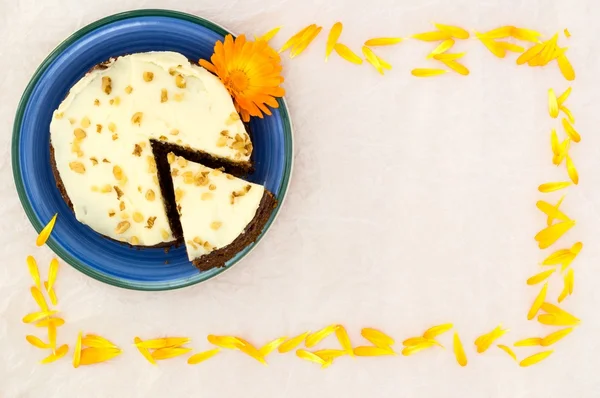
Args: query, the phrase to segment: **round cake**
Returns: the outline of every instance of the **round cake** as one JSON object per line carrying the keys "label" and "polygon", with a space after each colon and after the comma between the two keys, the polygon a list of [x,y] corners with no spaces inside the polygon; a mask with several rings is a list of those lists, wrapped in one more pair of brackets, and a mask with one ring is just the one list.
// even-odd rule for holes
{"label": "round cake", "polygon": [[[190,260],[203,269],[220,266],[259,235],[276,202],[272,194],[259,185],[246,182],[237,177],[251,170],[252,141],[227,89],[217,77],[202,67],[192,64],[181,54],[169,52],[149,52],[118,57],[96,67],[75,84],[53,115],[50,127],[50,145],[52,164],[59,189],[78,220],[106,237],[140,247],[165,246],[185,240]],[[184,200],[180,196],[181,192],[187,192]]]}

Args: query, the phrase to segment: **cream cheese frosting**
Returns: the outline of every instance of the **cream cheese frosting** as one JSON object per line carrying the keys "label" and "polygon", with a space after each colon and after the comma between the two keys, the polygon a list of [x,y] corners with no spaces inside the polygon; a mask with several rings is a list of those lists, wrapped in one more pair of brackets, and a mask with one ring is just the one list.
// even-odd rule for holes
{"label": "cream cheese frosting", "polygon": [[192,64],[181,54],[169,52],[151,52],[128,55],[112,60],[102,68],[92,70],[73,86],[68,95],[54,113],[50,126],[51,142],[57,169],[78,220],[105,236],[135,245],[151,246],[174,240],[167,217],[158,181],[156,165],[149,140],[157,140],[208,153],[213,156],[236,162],[248,162],[251,154],[252,145],[227,90],[219,79],[201,67]]}
{"label": "cream cheese frosting", "polygon": [[239,236],[244,233],[247,226],[254,218],[260,205],[264,192],[264,186],[251,183],[232,176],[221,171],[188,161],[169,152],[168,159],[170,164],[176,203],[189,259],[191,261],[230,244]]}

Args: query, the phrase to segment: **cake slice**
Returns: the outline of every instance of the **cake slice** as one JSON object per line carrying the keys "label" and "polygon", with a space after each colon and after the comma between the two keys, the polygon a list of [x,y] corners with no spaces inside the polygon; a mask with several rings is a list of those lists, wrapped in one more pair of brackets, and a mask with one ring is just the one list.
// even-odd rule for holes
{"label": "cake slice", "polygon": [[260,234],[276,204],[274,196],[261,185],[251,183],[226,173],[219,169],[210,168],[198,163],[191,162],[170,152],[167,157],[170,168],[174,194],[174,200],[179,218],[171,221],[180,224],[189,259],[200,271],[216,267],[223,267],[225,263],[245,247],[254,242]]}

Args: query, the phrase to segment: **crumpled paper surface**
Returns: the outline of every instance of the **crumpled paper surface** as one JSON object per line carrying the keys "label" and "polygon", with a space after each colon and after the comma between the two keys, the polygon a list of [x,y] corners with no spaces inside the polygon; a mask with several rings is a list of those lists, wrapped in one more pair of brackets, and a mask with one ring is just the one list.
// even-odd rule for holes
{"label": "crumpled paper surface", "polygon": [[[595,0],[483,0],[294,1],[110,0],[84,3],[74,0],[18,0],[0,2],[0,120],[2,124],[0,170],[0,398],[57,397],[503,397],[600,397],[598,329],[600,234],[600,148],[598,94],[600,4]],[[122,290],[93,281],[62,263],[56,288],[67,324],[59,331],[59,342],[74,346],[78,330],[100,334],[118,343],[125,353],[111,363],[74,370],[66,359],[45,367],[37,363],[47,354],[27,344],[25,334],[44,336],[43,331],[21,323],[22,315],[35,309],[24,257],[33,253],[45,267],[53,256],[49,249],[34,247],[35,235],[19,203],[12,178],[9,154],[12,124],[18,100],[35,68],[60,41],[82,26],[107,15],[133,8],[176,8],[208,18],[234,31],[258,35],[280,24],[284,28],[273,41],[278,47],[293,33],[313,21],[324,26],[324,33],[296,60],[284,55],[287,97],[295,126],[295,164],[292,184],[282,212],[265,239],[240,265],[209,282],[179,291],[147,293]],[[543,196],[555,202],[561,194],[540,195],[535,188],[542,182],[566,179],[565,170],[551,166],[550,127],[560,125],[547,116],[546,92],[551,86],[560,92],[568,86],[555,65],[541,70],[515,66],[514,55],[498,60],[474,40],[459,44],[456,50],[469,52],[463,61],[473,72],[466,78],[453,74],[429,80],[410,77],[410,68],[434,66],[423,58],[435,45],[413,41],[375,51],[395,67],[383,78],[367,65],[353,66],[334,55],[324,64],[324,43],[329,26],[339,19],[345,24],[340,41],[357,51],[369,37],[407,35],[431,29],[431,20],[482,30],[510,24],[538,29],[549,35],[568,26],[571,32],[569,55],[578,73],[569,103],[584,139],[570,151],[581,175],[580,187],[570,190],[562,208],[579,223],[561,242],[565,247],[580,239],[586,244],[575,264],[575,293],[564,306],[583,320],[581,327],[555,347],[556,351],[545,363],[523,370],[495,346],[483,355],[476,355],[472,341],[501,322],[512,331],[500,341],[506,344],[552,331],[524,318],[538,288],[526,287],[525,279],[537,271],[543,257],[532,238],[546,221],[533,204]],[[355,345],[361,344],[360,327],[378,327],[402,341],[436,323],[455,322],[470,360],[467,369],[456,365],[451,348],[451,333],[440,339],[448,349],[435,349],[407,358],[340,359],[325,371],[290,354],[269,356],[269,368],[240,353],[226,352],[196,367],[187,366],[183,358],[162,362],[157,368],[147,364],[132,345],[134,336],[190,335],[195,351],[209,349],[206,334],[238,334],[259,345],[281,335],[289,336],[335,322],[345,324]],[[549,294],[555,300],[562,285],[556,276]],[[333,336],[320,346],[338,348]],[[520,349],[520,358],[534,352]]]}

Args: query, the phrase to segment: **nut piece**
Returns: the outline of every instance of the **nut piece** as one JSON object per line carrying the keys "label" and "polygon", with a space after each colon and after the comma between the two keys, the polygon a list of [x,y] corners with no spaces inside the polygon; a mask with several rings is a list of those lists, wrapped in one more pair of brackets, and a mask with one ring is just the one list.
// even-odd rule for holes
{"label": "nut piece", "polygon": [[232,112],[226,122],[227,125],[231,125],[240,120],[240,117],[238,113],[236,112]]}
{"label": "nut piece", "polygon": [[62,119],[64,116],[64,112],[58,112],[56,113],[55,113],[54,117],[57,119]]}
{"label": "nut piece", "polygon": [[94,106],[100,106],[100,101],[99,99],[95,99],[94,102]]}
{"label": "nut piece", "polygon": [[217,141],[216,146],[218,147],[222,147],[226,146],[228,139],[226,136],[220,136],[218,140]]}
{"label": "nut piece", "polygon": [[168,139],[166,136],[162,135],[160,135],[159,138],[159,140],[163,141],[167,141]]}
{"label": "nut piece", "polygon": [[177,160],[177,164],[182,168],[187,166],[188,165],[188,161],[184,158],[182,157],[178,157]]}
{"label": "nut piece", "polygon": [[179,134],[179,130],[177,129],[172,129],[170,132],[171,135],[177,135]]}
{"label": "nut piece", "polygon": [[102,129],[103,126],[100,124],[96,124],[96,131],[97,133],[101,133]]}
{"label": "nut piece", "polygon": [[108,128],[110,132],[115,133],[117,128],[115,124],[116,123],[111,122],[108,124]]}
{"label": "nut piece", "polygon": [[111,78],[107,76],[103,76],[102,79],[102,90],[105,94],[109,95],[111,93],[112,89],[112,83]]}
{"label": "nut piece", "polygon": [[167,240],[170,236],[169,232],[164,229],[161,229],[161,235],[164,240]]}
{"label": "nut piece", "polygon": [[112,187],[108,184],[105,185],[101,188],[101,192],[104,193],[108,193],[112,192]]}
{"label": "nut piece", "polygon": [[176,202],[178,202],[182,199],[186,192],[179,188],[178,187],[175,191],[175,198]]}
{"label": "nut piece", "polygon": [[131,93],[133,90],[133,88],[129,85],[125,88],[125,92],[128,94],[132,94]]}
{"label": "nut piece", "polygon": [[127,212],[123,212],[122,214],[121,212],[121,219],[125,220],[129,218],[129,214]]}
{"label": "nut piece", "polygon": [[161,89],[161,103],[167,102],[168,100],[168,93],[166,89]]}
{"label": "nut piece", "polygon": [[124,202],[122,201],[120,201],[119,207],[121,211],[124,211],[126,207]]}
{"label": "nut piece", "polygon": [[177,74],[175,77],[175,83],[177,87],[182,89],[186,88],[186,82],[184,78],[181,74]]}
{"label": "nut piece", "polygon": [[152,228],[157,217],[149,217],[147,220],[147,226],[145,228],[151,229]]}
{"label": "nut piece", "polygon": [[134,150],[132,154],[136,156],[140,157],[142,152],[142,148],[139,144],[135,144],[134,146]]}
{"label": "nut piece", "polygon": [[174,100],[177,102],[179,102],[183,101],[184,95],[184,93],[176,93],[174,96]]}
{"label": "nut piece", "polygon": [[122,197],[124,193],[123,192],[118,186],[113,186],[114,189],[117,195],[117,199],[120,199],[121,195]]}
{"label": "nut piece", "polygon": [[82,139],[86,137],[86,133],[83,129],[79,128],[77,128],[74,130],[74,134],[77,139]]}
{"label": "nut piece", "polygon": [[118,133],[117,135],[116,133],[112,135],[112,140],[114,141],[118,139],[119,138]]}
{"label": "nut piece", "polygon": [[215,176],[219,176],[224,173],[223,172],[221,169],[214,169],[212,172],[213,175]]}
{"label": "nut piece", "polygon": [[139,238],[136,236],[132,236],[130,240],[131,245],[138,245],[139,243]]}
{"label": "nut piece", "polygon": [[70,169],[77,173],[82,174],[86,173],[85,172],[85,167],[82,162],[73,161],[75,162],[70,162],[69,165]]}
{"label": "nut piece", "polygon": [[206,192],[201,195],[201,200],[209,200],[213,198],[213,194],[208,192]]}
{"label": "nut piece", "polygon": [[90,157],[90,160],[94,166],[98,164],[98,160],[94,157]]}
{"label": "nut piece", "polygon": [[147,158],[148,168],[148,172],[151,173],[156,173],[157,171],[157,167],[156,162],[154,157],[150,155],[148,155]]}
{"label": "nut piece", "polygon": [[212,230],[217,230],[222,226],[222,222],[217,221],[213,221],[215,222],[212,222],[210,226]]}
{"label": "nut piece", "polygon": [[143,73],[143,77],[144,81],[148,82],[152,81],[154,76],[153,72],[151,72],[147,71]]}
{"label": "nut piece", "polygon": [[114,176],[117,180],[121,180],[123,177],[123,172],[120,166],[116,165],[114,166],[113,167],[113,174]]}
{"label": "nut piece", "polygon": [[134,113],[131,119],[131,122],[134,124],[141,125],[142,120],[143,116],[143,112],[137,112],[135,113]]}
{"label": "nut piece", "polygon": [[146,193],[145,198],[149,201],[154,201],[155,199],[155,194],[153,190],[152,189],[148,189],[148,191]]}
{"label": "nut piece", "polygon": [[82,119],[80,123],[83,128],[87,128],[91,125],[90,120],[87,116],[83,118]]}
{"label": "nut piece", "polygon": [[135,222],[142,222],[144,219],[144,217],[142,213],[138,212],[134,212],[132,217]]}
{"label": "nut piece", "polygon": [[130,222],[126,221],[123,221],[119,223],[116,228],[115,231],[116,234],[122,234],[130,228]]}
{"label": "nut piece", "polygon": [[210,184],[209,186],[209,190],[213,191],[216,190],[216,186],[214,184]]}
{"label": "nut piece", "polygon": [[173,177],[177,177],[179,173],[179,169],[174,168],[173,170],[172,168],[171,175]]}
{"label": "nut piece", "polygon": [[118,97],[115,97],[113,102],[111,102],[111,105],[115,105],[116,106],[120,105],[121,99],[120,101],[120,97],[116,96]]}
{"label": "nut piece", "polygon": [[109,210],[108,215],[110,217],[112,217],[116,214],[114,210]]}
{"label": "nut piece", "polygon": [[167,159],[169,164],[172,164],[175,160],[176,156],[171,152],[169,154],[168,152]]}

